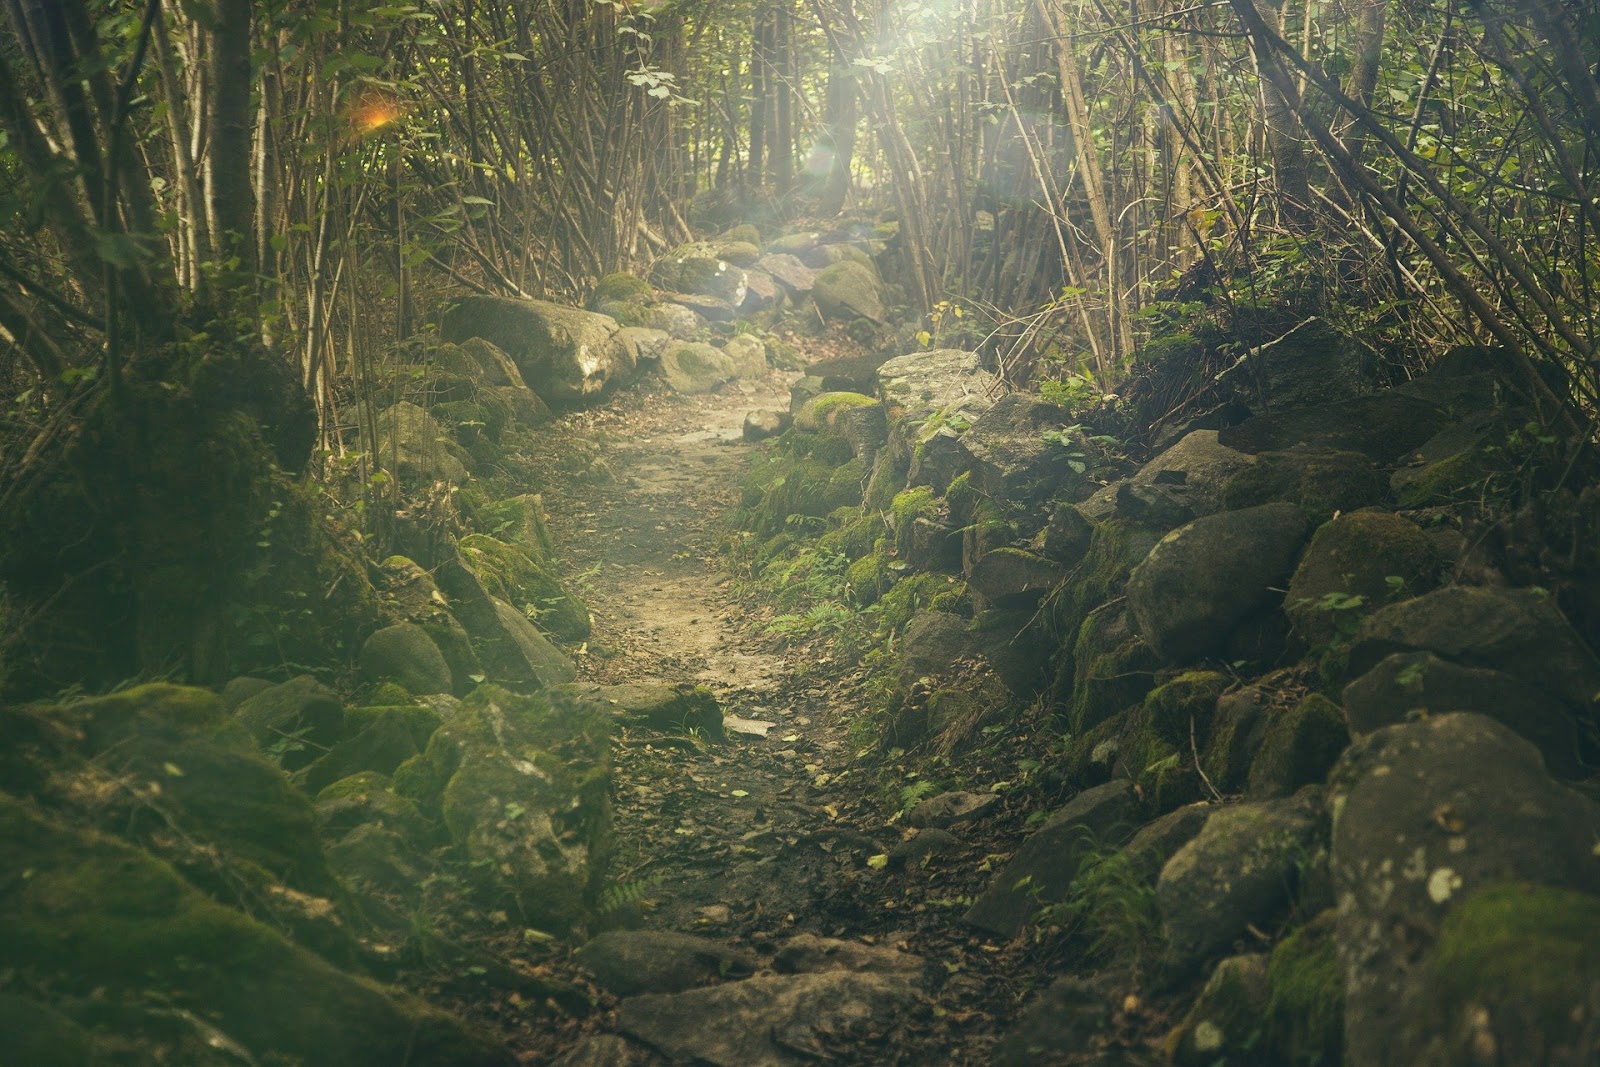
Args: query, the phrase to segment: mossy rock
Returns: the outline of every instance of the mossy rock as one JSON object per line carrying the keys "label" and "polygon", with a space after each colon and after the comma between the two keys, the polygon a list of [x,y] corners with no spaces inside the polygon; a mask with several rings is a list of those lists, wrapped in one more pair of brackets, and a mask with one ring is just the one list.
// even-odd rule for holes
{"label": "mossy rock", "polygon": [[863,486],[868,473],[867,465],[859,458],[854,458],[838,466],[830,476],[828,486],[828,502],[835,506],[829,510],[830,514],[840,508],[858,506],[862,500]]}
{"label": "mossy rock", "polygon": [[634,303],[645,305],[653,303],[655,299],[654,289],[645,280],[626,273],[613,273],[602,277],[596,285],[590,297],[589,306],[591,310],[599,310],[598,305],[609,302]]}
{"label": "mossy rock", "polygon": [[945,610],[965,593],[965,584],[958,579],[942,574],[915,574],[896,582],[880,599],[878,606],[880,633],[887,635],[900,633],[918,612],[933,609],[936,602],[946,605]]}
{"label": "mossy rock", "polygon": [[1144,709],[1147,725],[1154,735],[1170,745],[1186,748],[1192,740],[1202,746],[1208,738],[1218,698],[1231,682],[1228,676],[1214,671],[1190,671],[1181,674],[1151,691],[1145,698]]}
{"label": "mossy rock", "polygon": [[860,502],[858,487],[852,500],[841,500],[842,487],[836,488],[832,482],[837,465],[810,458],[774,457],[753,471],[745,484],[741,526],[763,536],[772,536],[781,532],[793,516],[824,519],[839,507]]}
{"label": "mossy rock", "polygon": [[398,704],[373,704],[347,708],[344,713],[344,730],[346,738],[356,736],[378,719],[394,719],[400,721],[420,750],[425,747],[432,734],[444,721],[444,717],[435,709],[407,702]]}
{"label": "mossy rock", "polygon": [[1134,631],[1123,604],[1110,604],[1094,610],[1081,624],[1072,649],[1070,676],[1061,678],[1059,685],[1063,687],[1070,683],[1071,698],[1067,718],[1070,731],[1076,735],[1089,730],[1124,708],[1140,704],[1155,684],[1155,673],[1159,660]]}
{"label": "mossy rock", "polygon": [[331,783],[316,795],[315,808],[321,830],[328,839],[335,840],[359,826],[376,825],[401,834],[413,842],[428,842],[432,835],[432,827],[415,803],[393,791],[389,776],[375,771],[363,771]]}
{"label": "mossy rock", "polygon": [[550,533],[541,495],[529,493],[496,501],[475,508],[473,517],[479,532],[520,548],[538,565],[548,567],[555,556],[554,541]]}
{"label": "mossy rock", "polygon": [[490,595],[526,611],[531,604],[537,625],[558,638],[569,641],[585,641],[592,633],[592,623],[587,606],[563,587],[562,583],[518,547],[481,534],[474,534],[462,539],[459,544],[463,560],[474,572]]}
{"label": "mossy rock", "polygon": [[829,518],[834,527],[823,534],[817,543],[819,550],[844,556],[853,561],[873,552],[878,542],[886,532],[885,524],[877,513],[868,513],[858,505],[837,509]]}
{"label": "mossy rock", "polygon": [[431,412],[450,428],[457,442],[470,450],[486,442],[492,443],[500,441],[506,429],[513,421],[514,415],[509,405],[504,400],[486,391],[475,399],[450,401],[432,405]]}
{"label": "mossy rock", "polygon": [[347,737],[293,777],[295,784],[309,794],[314,796],[331,783],[365,771],[389,774],[407,760],[424,750],[432,734],[442,723],[442,716],[428,708],[398,707],[384,708],[371,707],[346,711]]}
{"label": "mossy rock", "polygon": [[515,1061],[504,1049],[472,1033],[455,1020],[408,997],[344,973],[267,926],[210,899],[188,885],[171,867],[121,842],[54,822],[10,797],[0,793],[0,869],[10,871],[0,929],[9,960],[67,994],[159,997],[164,1003],[208,1020],[262,1062],[332,1063],[376,1067],[408,1062],[454,1067],[510,1067]]}
{"label": "mossy rock", "polygon": [[336,890],[324,860],[308,801],[292,787],[279,768],[264,758],[213,692],[157,682],[70,706],[64,716],[83,724],[87,751],[108,771],[160,786],[161,810],[144,805],[134,812],[127,833],[134,839],[178,829],[185,837],[209,847],[226,863],[239,863],[258,869],[296,889],[323,897]]}
{"label": "mossy rock", "polygon": [[1388,503],[1389,485],[1373,461],[1361,453],[1345,451],[1266,452],[1231,477],[1223,489],[1223,505],[1231,511],[1277,501],[1298,504],[1314,523],[1322,524],[1337,514]]}
{"label": "mossy rock", "polygon": [[610,713],[604,705],[559,689],[525,696],[482,685],[432,737],[424,754],[396,769],[394,790],[417,801],[423,812],[439,811],[453,843],[467,862],[475,888],[485,900],[518,908],[521,920],[540,929],[563,930],[583,920],[603,880],[610,834]]}
{"label": "mossy rock", "polygon": [[1262,744],[1268,720],[1267,695],[1262,689],[1247,687],[1224,695],[1216,702],[1210,739],[1202,750],[1201,766],[1213,787],[1225,793],[1231,793],[1243,789],[1248,779],[1250,768]]}
{"label": "mossy rock", "polygon": [[1259,1046],[1263,1027],[1262,1017],[1269,999],[1268,958],[1261,953],[1224,958],[1218,963],[1195,1002],[1179,1025],[1167,1036],[1166,1047],[1171,1062],[1182,1067],[1214,1067],[1218,1064],[1257,1062],[1250,1053]]}
{"label": "mossy rock", "polygon": [[1370,510],[1341,515],[1317,529],[1290,580],[1284,608],[1298,633],[1314,646],[1325,645],[1342,633],[1352,635],[1362,619],[1385,604],[1426,592],[1435,585],[1440,562],[1434,542],[1416,524],[1388,512]]}
{"label": "mossy rock", "polygon": [[1488,1043],[1498,1053],[1495,1062],[1570,1067],[1594,1063],[1594,1022],[1600,1003],[1600,898],[1564,888],[1510,882],[1487,886],[1464,901],[1445,917],[1439,938],[1420,976],[1412,982],[1403,1017],[1407,1033],[1400,1051],[1420,1067],[1445,1067],[1480,1061],[1474,1053]]}
{"label": "mossy rock", "polygon": [[1100,723],[1081,733],[1073,734],[1055,768],[1055,775],[1061,785],[1075,791],[1102,784],[1110,779],[1117,762],[1120,739],[1133,712],[1125,710],[1115,713]]}
{"label": "mossy rock", "polygon": [[371,579],[365,550],[352,533],[330,516],[327,502],[309,482],[299,482],[275,471],[269,488],[276,503],[241,560],[238,579],[227,588],[227,607],[210,653],[195,661],[194,679],[219,680],[238,674],[262,673],[280,676],[285,663],[318,665],[342,664],[352,658],[362,638],[381,625],[381,608]]}
{"label": "mossy rock", "polygon": [[1321,694],[1309,694],[1292,709],[1268,720],[1260,749],[1252,762],[1249,774],[1249,794],[1253,799],[1291,795],[1302,785],[1322,782],[1350,741],[1342,709]]}
{"label": "mossy rock", "polygon": [[1095,525],[1087,551],[1070,580],[1045,600],[1044,613],[1053,633],[1065,640],[1073,639],[1089,614],[1101,605],[1121,594],[1135,566],[1145,559],[1163,535],[1163,531],[1146,527],[1122,518],[1113,517]]}
{"label": "mossy rock", "polygon": [[846,589],[854,602],[864,607],[873,605],[894,584],[894,576],[889,567],[889,561],[885,553],[874,551],[864,556],[850,565],[846,572]]}
{"label": "mossy rock", "polygon": [[1268,970],[1269,1001],[1265,1012],[1267,1044],[1286,1067],[1313,1067],[1341,1062],[1344,1030],[1343,970],[1338,958],[1336,938],[1337,915],[1331,910],[1321,913],[1274,947]]}
{"label": "mossy rock", "polygon": [[[383,682],[366,691],[364,706],[379,708],[385,707],[416,706],[413,694],[403,686],[393,682]],[[350,708],[345,711],[345,732],[347,736],[351,731],[349,723],[349,714]]]}

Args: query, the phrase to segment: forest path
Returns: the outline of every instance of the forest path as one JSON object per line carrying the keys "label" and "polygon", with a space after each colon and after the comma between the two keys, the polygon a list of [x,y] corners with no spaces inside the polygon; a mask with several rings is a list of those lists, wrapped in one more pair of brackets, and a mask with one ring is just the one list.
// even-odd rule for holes
{"label": "forest path", "polygon": [[[834,1049],[838,1062],[863,1064],[984,1062],[957,1052],[965,1022],[981,1032],[983,1011],[964,1011],[954,1001],[990,1000],[1005,983],[976,977],[993,966],[988,951],[949,927],[948,913],[911,900],[881,869],[884,854],[901,840],[874,800],[875,781],[858,764],[847,724],[867,707],[856,674],[838,669],[823,653],[785,651],[759,629],[760,611],[737,599],[720,550],[749,463],[760,448],[741,441],[743,419],[754,408],[787,408],[789,376],[775,373],[704,396],[626,393],[605,407],[565,417],[538,462],[556,546],[569,574],[581,574],[595,620],[594,634],[579,659],[584,680],[605,684],[658,681],[706,684],[718,697],[727,720],[727,740],[621,730],[617,739],[612,887],[605,902],[609,925],[697,934],[763,956],[799,932],[897,947],[945,965],[940,976],[961,975],[942,989],[950,1011],[923,1020],[913,1032],[863,1034],[860,1047]],[[583,1033],[610,1027],[605,1013],[581,1026]]]}

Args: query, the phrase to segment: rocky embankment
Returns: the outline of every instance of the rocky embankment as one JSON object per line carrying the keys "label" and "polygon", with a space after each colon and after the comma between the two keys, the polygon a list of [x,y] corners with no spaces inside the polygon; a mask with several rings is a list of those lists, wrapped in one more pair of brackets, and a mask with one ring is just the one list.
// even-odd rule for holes
{"label": "rocky embankment", "polygon": [[[1540,432],[1493,353],[1459,349],[1424,377],[1385,391],[1362,384],[1368,354],[1315,318],[1254,353],[1232,373],[1238,393],[1208,415],[1164,431],[1167,444],[1138,466],[1035,396],[1008,392],[968,352],[916,352],[885,360],[859,382],[805,377],[794,387],[794,422],[748,511],[769,560],[847,545],[852,593],[863,603],[929,582],[898,638],[898,685],[883,714],[884,744],[952,753],[1042,701],[1067,738],[1044,775],[1060,792],[965,913],[970,927],[1005,940],[1069,918],[1080,925],[1084,957],[1024,1014],[994,1063],[1142,1063],[1155,1049],[1109,1035],[1129,1005],[1178,993],[1186,1015],[1158,1044],[1173,1063],[1590,1063],[1600,1056],[1600,988],[1591,918],[1600,902],[1600,814],[1590,784],[1600,703],[1600,662],[1552,589],[1518,585],[1464,516],[1481,515],[1484,496],[1528,467],[1516,452]],[[1596,593],[1595,547],[1573,539],[1560,594],[1581,612]],[[1562,488],[1540,505],[1594,520],[1596,491]],[[791,515],[813,516],[821,529],[807,542],[786,532]]]}

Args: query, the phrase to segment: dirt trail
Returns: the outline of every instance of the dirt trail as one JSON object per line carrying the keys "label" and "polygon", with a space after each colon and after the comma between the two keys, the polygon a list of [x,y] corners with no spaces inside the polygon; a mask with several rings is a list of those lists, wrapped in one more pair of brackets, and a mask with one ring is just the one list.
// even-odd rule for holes
{"label": "dirt trail", "polygon": [[[944,1009],[912,1033],[879,1036],[870,1047],[836,1050],[841,1063],[906,1064],[982,1062],[984,1004],[1006,999],[1007,981],[995,975],[994,949],[950,928],[951,910],[938,907],[938,878],[885,875],[882,858],[901,838],[872,801],[873,781],[855,759],[847,722],[865,706],[859,692],[827,664],[775,649],[746,605],[737,602],[717,551],[754,448],[740,440],[744,415],[754,408],[788,406],[787,379],[775,374],[706,397],[630,396],[606,408],[569,417],[559,438],[568,454],[544,460],[563,475],[547,482],[546,503],[556,541],[569,573],[585,573],[596,630],[582,659],[584,677],[593,682],[695,681],[715,691],[732,728],[725,742],[624,731],[618,739],[611,922],[621,925],[694,933],[763,953],[799,931],[900,947],[934,961],[942,987],[935,996]],[[946,872],[976,867],[981,859],[951,857]],[[739,729],[739,719],[771,724],[763,735],[755,725]]]}

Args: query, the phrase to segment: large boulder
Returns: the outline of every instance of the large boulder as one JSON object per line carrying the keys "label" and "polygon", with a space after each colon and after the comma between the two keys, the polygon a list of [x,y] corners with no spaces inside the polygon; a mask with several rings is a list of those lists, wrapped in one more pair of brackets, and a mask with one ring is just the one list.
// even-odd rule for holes
{"label": "large boulder", "polygon": [[395,788],[428,811],[437,811],[485,898],[517,908],[521,921],[541,929],[564,930],[583,919],[604,875],[610,832],[609,712],[601,705],[561,690],[521,697],[487,685],[476,690],[430,740],[425,752],[395,773]]}
{"label": "large boulder", "polygon": [[1448,425],[1451,419],[1443,409],[1420,399],[1392,392],[1309,407],[1258,415],[1218,432],[1219,443],[1246,453],[1256,454],[1302,447],[1325,451],[1355,451],[1381,463],[1392,463]]}
{"label": "large boulder", "polygon": [[[289,784],[283,773],[256,748],[244,723],[281,723],[296,733],[262,735],[275,746],[304,736],[309,727],[292,724],[322,722],[321,708],[326,707],[338,722],[341,709],[328,693],[308,678],[265,690],[229,717],[219,697],[205,690],[153,683],[71,706],[70,713],[84,736],[85,750],[106,772],[152,786],[160,807],[139,803],[129,815],[125,830],[137,839],[152,831],[156,842],[177,837],[175,858],[200,852],[209,868],[247,866],[304,892],[325,896],[335,891],[318,840],[309,802]],[[340,728],[330,725],[318,727],[315,737],[330,745]]]}
{"label": "large boulder", "polygon": [[652,263],[649,277],[651,282],[659,288],[674,294],[705,297],[730,310],[739,308],[745,298],[748,285],[746,271],[723,258],[720,249],[706,242],[692,242],[673,251]]}
{"label": "large boulder", "polygon": [[417,694],[453,692],[453,680],[450,668],[438,646],[420,625],[403,621],[375,632],[363,645],[360,655],[362,670],[367,679],[375,682],[392,681]]}
{"label": "large boulder", "polygon": [[1249,770],[1249,797],[1259,799],[1290,795],[1304,785],[1321,783],[1349,742],[1349,735],[1340,707],[1319,694],[1310,694],[1293,707],[1274,714],[1266,723],[1261,743]]}
{"label": "large boulder", "polygon": [[1306,517],[1296,506],[1280,503],[1202,517],[1166,535],[1134,571],[1127,585],[1128,604],[1142,636],[1152,649],[1169,660],[1183,662],[1222,652],[1232,629],[1254,614],[1272,607],[1291,572],[1306,534]]}
{"label": "large boulder", "polygon": [[440,586],[470,638],[472,649],[488,680],[517,689],[535,688],[568,682],[575,678],[576,670],[571,661],[543,635],[522,611],[491,595],[472,568],[459,555],[442,561],[435,572]]}
{"label": "large boulder", "polygon": [[[1205,516],[1235,505],[1224,505],[1224,490],[1232,477],[1256,463],[1256,458],[1219,443],[1217,430],[1199,429],[1189,433],[1171,447],[1149,461],[1128,480],[1133,486],[1157,489],[1190,512],[1190,518]],[[1107,486],[1093,493],[1084,504],[1090,511],[1108,513],[1114,509],[1117,496],[1117,486]]]}
{"label": "large boulder", "polygon": [[376,422],[377,463],[395,473],[404,481],[426,483],[438,481],[460,484],[468,480],[471,458],[439,421],[421,408],[407,401],[400,401],[379,413]]}
{"label": "large boulder", "polygon": [[676,392],[686,394],[701,394],[710,392],[738,376],[738,367],[735,360],[723,350],[703,342],[682,341],[668,346],[660,357],[659,372],[669,387]]}
{"label": "large boulder", "polygon": [[968,460],[973,488],[995,500],[1035,506],[1056,495],[1072,501],[1088,495],[1093,468],[1101,466],[1099,451],[1080,431],[1066,431],[1067,413],[1062,409],[1024,393],[1012,393],[1002,397],[976,419],[958,441]]}
{"label": "large boulder", "polygon": [[905,354],[882,362],[876,369],[877,392],[887,408],[892,423],[903,419],[921,423],[938,411],[953,407],[972,396],[989,397],[1000,388],[998,378],[983,368],[976,353],[955,349],[934,349]]}
{"label": "large boulder", "polygon": [[343,724],[343,708],[336,695],[310,675],[301,675],[252,695],[235,708],[235,717],[262,751],[272,755],[287,769],[295,769],[311,759],[314,750],[324,749],[338,739]]}
{"label": "large boulder", "polygon": [[1451,586],[1384,608],[1364,621],[1349,656],[1352,672],[1365,671],[1392,652],[1431,651],[1444,658],[1472,666],[1501,670],[1580,709],[1592,709],[1600,695],[1600,660],[1566,620],[1552,597],[1539,590]]}
{"label": "large boulder", "polygon": [[1406,519],[1390,513],[1373,510],[1340,515],[1318,528],[1291,578],[1284,607],[1297,632],[1313,646],[1326,643],[1342,632],[1353,632],[1361,619],[1395,598],[1427,591],[1435,582],[1439,562],[1434,543],[1422,529]]}
{"label": "large boulder", "polygon": [[[233,1046],[228,1062],[337,1063],[360,1067],[381,1067],[404,1062],[451,1067],[509,1067],[517,1061],[499,1046],[410,997],[340,971],[319,956],[292,943],[272,927],[214,901],[190,885],[169,866],[121,842],[54,821],[0,793],[0,868],[14,873],[5,877],[6,906],[0,909],[0,929],[9,962],[56,992],[114,1005],[124,1001],[162,1005],[163,1016],[187,1020],[167,1033],[204,1031]],[[226,797],[226,786],[218,782],[216,796]],[[20,1047],[8,1038],[8,1056]],[[142,1040],[161,1041],[154,1030]]]}
{"label": "large boulder", "polygon": [[587,606],[544,567],[519,547],[482,534],[472,534],[459,541],[460,558],[472,570],[489,594],[519,608],[543,630],[559,639],[573,642],[586,640],[592,632],[592,621]]}
{"label": "large boulder", "polygon": [[1068,571],[1054,560],[1021,549],[1005,547],[990,551],[979,558],[968,577],[968,586],[976,609],[1029,607],[1037,605],[1047,593],[1066,578]]}
{"label": "large boulder", "polygon": [[[396,555],[384,560],[379,566],[375,582],[388,616],[419,626],[426,633],[448,666],[451,678],[449,692],[462,695],[474,685],[473,675],[482,674],[482,669],[466,630],[451,611],[447,600],[430,574],[412,559]],[[543,529],[542,515],[529,512],[519,505],[519,497],[496,506],[496,514],[506,516],[507,537],[519,538],[529,529]],[[512,518],[527,520],[531,513],[537,520],[536,527]]]}
{"label": "large boulder", "polygon": [[[1401,1010],[1405,1026],[1387,1061],[1441,1067],[1489,1062],[1566,1067],[1586,1067],[1600,1058],[1596,1019],[1600,1019],[1600,898],[1592,894],[1508,880],[1475,893],[1446,917],[1424,971],[1408,984]],[[1352,1056],[1347,1062],[1358,1065],[1367,1062]]]}
{"label": "large boulder", "polygon": [[1385,505],[1389,499],[1388,481],[1371,458],[1358,452],[1318,449],[1295,449],[1288,451],[1265,452],[1255,456],[1256,462],[1237,471],[1223,487],[1222,500],[1224,508],[1235,509],[1280,501],[1298,504],[1318,526],[1340,513]]}
{"label": "large boulder", "polygon": [[757,963],[752,955],[704,938],[670,931],[620,930],[600,934],[581,947],[574,956],[577,962],[594,975],[598,985],[621,998],[650,993],[678,993],[720,980],[750,977]]}
{"label": "large boulder", "polygon": [[[1600,806],[1549,777],[1535,748],[1499,723],[1474,713],[1443,715],[1381,729],[1351,747],[1334,772],[1327,806],[1332,815],[1331,872],[1338,902],[1338,942],[1346,989],[1346,1062],[1354,1067],[1396,1063],[1455,1063],[1461,1060],[1423,1059],[1404,1051],[1413,1030],[1412,997],[1433,999],[1455,981],[1476,987],[1484,973],[1436,974],[1428,963],[1438,961],[1441,932],[1462,902],[1507,880],[1588,893],[1600,892]],[[1555,986],[1563,1017],[1586,999],[1589,987],[1571,988],[1573,960],[1560,957],[1542,961],[1559,974],[1520,989],[1478,990],[1505,1003],[1539,999]],[[1520,905],[1496,913],[1537,919],[1539,911],[1520,912]],[[1559,1062],[1519,1056],[1491,1062]],[[1589,931],[1573,927],[1556,938],[1584,937]],[[1516,894],[1532,907],[1531,892]],[[1548,939],[1554,931],[1539,929],[1539,938]],[[1413,1035],[1431,1041],[1443,1034]]]}
{"label": "large boulder", "polygon": [[618,324],[608,316],[544,301],[472,295],[460,300],[446,311],[440,322],[444,338],[459,342],[477,336],[494,344],[513,358],[529,388],[547,400],[564,404],[596,400],[615,376],[614,347]]}
{"label": "large boulder", "polygon": [[832,1055],[831,1050],[859,1042],[863,1035],[883,1035],[914,1024],[925,1009],[915,986],[903,975],[832,970],[819,973],[762,976],[675,994],[647,994],[623,1001],[616,1021],[621,1032],[648,1044],[676,1062],[708,1063],[717,1067],[801,1067]]}
{"label": "large boulder", "polygon": [[1343,688],[1344,715],[1350,732],[1359,737],[1419,715],[1469,710],[1493,718],[1535,744],[1553,772],[1566,777],[1581,777],[1585,772],[1580,756],[1579,720],[1573,709],[1553,695],[1503,671],[1457,664],[1426,651],[1392,653]]}
{"label": "large boulder", "polygon": [[885,309],[881,282],[872,268],[851,260],[845,260],[824,268],[815,277],[812,295],[818,309],[825,318],[847,321],[863,318],[879,324],[885,320]]}
{"label": "large boulder", "polygon": [[849,443],[852,454],[870,464],[877,452],[887,442],[888,426],[884,405],[880,402],[856,392],[824,392],[808,400],[794,416],[794,428],[800,432],[826,434],[841,438]]}
{"label": "large boulder", "polygon": [[784,253],[769,253],[759,258],[755,265],[758,269],[771,277],[793,296],[802,296],[812,291],[816,277],[816,273],[795,256]]}
{"label": "large boulder", "polygon": [[1290,903],[1300,863],[1309,854],[1320,822],[1314,796],[1308,795],[1280,800],[1233,805],[1214,811],[1199,834],[1166,862],[1155,891],[1167,952],[1165,963],[1174,976],[1186,974],[1208,958],[1225,950],[1253,924],[1268,923]]}

